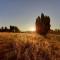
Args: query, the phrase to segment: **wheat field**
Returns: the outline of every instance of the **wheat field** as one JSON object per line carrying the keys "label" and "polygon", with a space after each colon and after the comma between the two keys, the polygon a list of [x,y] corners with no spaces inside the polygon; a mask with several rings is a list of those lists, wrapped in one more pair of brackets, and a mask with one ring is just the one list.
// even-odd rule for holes
{"label": "wheat field", "polygon": [[36,33],[0,33],[0,60],[60,60],[60,35],[52,34],[47,34],[47,36],[42,36]]}

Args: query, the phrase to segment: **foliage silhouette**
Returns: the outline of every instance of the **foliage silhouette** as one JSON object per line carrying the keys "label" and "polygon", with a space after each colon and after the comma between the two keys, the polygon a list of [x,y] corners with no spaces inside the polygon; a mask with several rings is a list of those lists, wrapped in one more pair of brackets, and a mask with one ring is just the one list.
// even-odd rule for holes
{"label": "foliage silhouette", "polygon": [[41,18],[39,15],[36,20],[36,21],[35,25],[36,23],[36,32],[43,35],[46,35],[50,29],[50,17],[48,16],[44,16],[43,12],[41,15]]}
{"label": "foliage silhouette", "polygon": [[20,32],[20,31],[17,26],[10,26],[10,32]]}
{"label": "foliage silhouette", "polygon": [[20,31],[17,26],[10,26],[10,29],[9,29],[5,26],[4,28],[3,25],[0,29],[0,32],[20,32]]}

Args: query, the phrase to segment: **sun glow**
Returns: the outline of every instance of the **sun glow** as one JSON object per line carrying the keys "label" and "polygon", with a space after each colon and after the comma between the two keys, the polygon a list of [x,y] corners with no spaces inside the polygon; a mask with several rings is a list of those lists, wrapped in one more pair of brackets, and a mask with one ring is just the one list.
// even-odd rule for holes
{"label": "sun glow", "polygon": [[37,30],[33,27],[29,29],[31,30],[29,31],[35,31]]}

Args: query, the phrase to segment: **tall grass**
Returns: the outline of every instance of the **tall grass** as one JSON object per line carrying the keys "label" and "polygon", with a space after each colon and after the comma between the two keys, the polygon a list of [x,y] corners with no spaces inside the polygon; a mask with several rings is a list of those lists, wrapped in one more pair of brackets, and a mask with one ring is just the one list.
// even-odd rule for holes
{"label": "tall grass", "polygon": [[48,34],[46,38],[42,36],[35,33],[0,33],[0,60],[60,60],[60,40],[59,42],[60,38],[60,35],[58,35]]}

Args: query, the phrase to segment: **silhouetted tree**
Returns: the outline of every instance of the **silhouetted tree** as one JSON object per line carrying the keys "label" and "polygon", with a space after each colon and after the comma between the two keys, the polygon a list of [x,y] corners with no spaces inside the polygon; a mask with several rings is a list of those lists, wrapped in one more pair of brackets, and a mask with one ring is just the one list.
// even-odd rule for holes
{"label": "silhouetted tree", "polygon": [[46,33],[50,30],[50,17],[49,16],[45,16],[45,20],[44,18],[45,21],[44,22]]}
{"label": "silhouetted tree", "polygon": [[36,32],[43,35],[46,35],[50,29],[50,17],[48,16],[44,16],[43,12],[41,15],[41,18],[38,16],[36,20]]}
{"label": "silhouetted tree", "polygon": [[4,31],[7,32],[8,32],[8,30],[6,26],[5,27]]}
{"label": "silhouetted tree", "polygon": [[14,26],[10,26],[10,32],[19,32],[21,31],[17,28],[19,27]]}
{"label": "silhouetted tree", "polygon": [[55,32],[59,33],[60,31],[60,29],[55,29]]}
{"label": "silhouetted tree", "polygon": [[41,13],[41,21],[43,24],[44,20],[44,15],[45,14]]}
{"label": "silhouetted tree", "polygon": [[10,26],[10,32],[14,32],[14,26]]}
{"label": "silhouetted tree", "polygon": [[40,33],[41,29],[41,24],[42,26],[41,22],[41,18],[38,16],[36,20],[36,32]]}
{"label": "silhouetted tree", "polygon": [[20,32],[19,28],[16,26],[10,26],[10,29],[9,29],[5,26],[4,28],[3,25],[0,29],[0,32]]}
{"label": "silhouetted tree", "polygon": [[15,32],[20,32],[20,31],[17,26],[13,27],[15,28]]}
{"label": "silhouetted tree", "polygon": [[1,30],[2,33],[4,29],[2,25]]}

